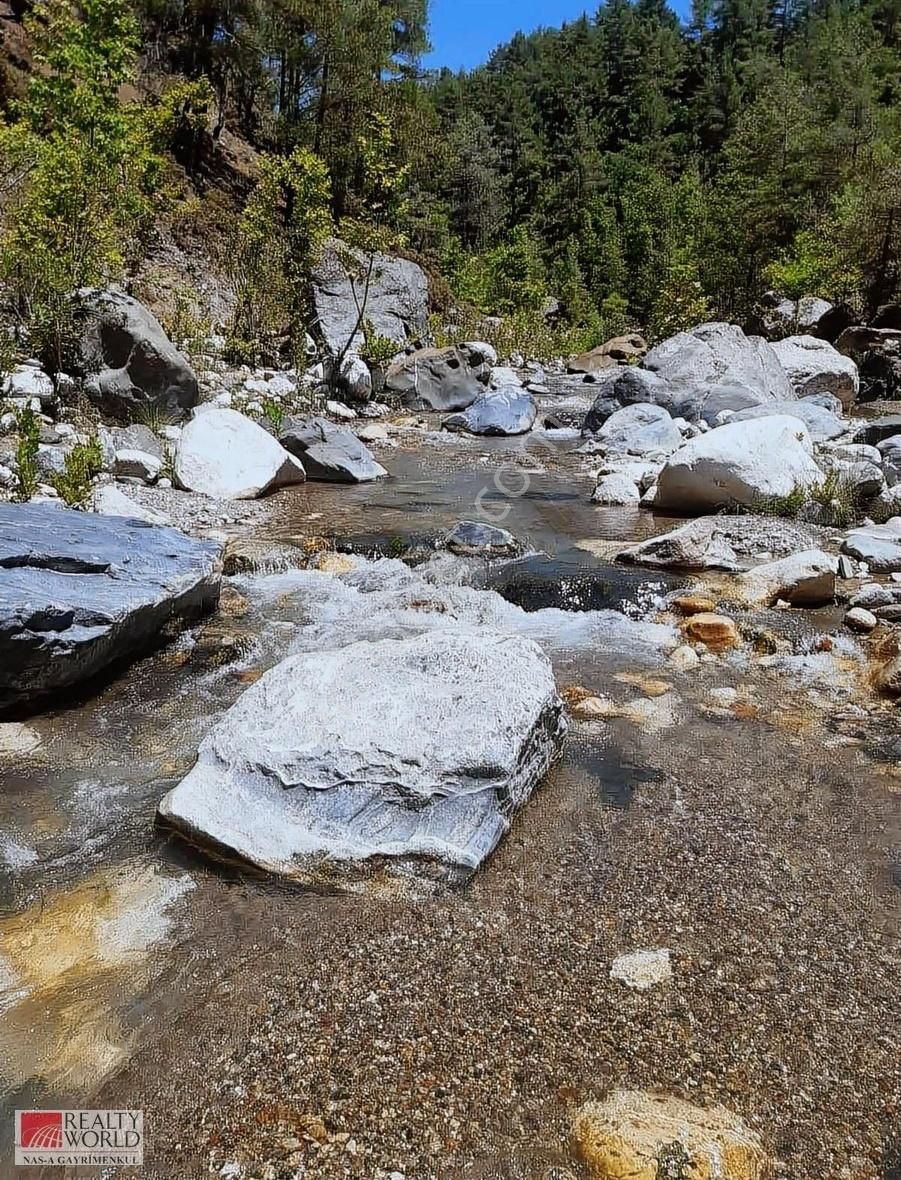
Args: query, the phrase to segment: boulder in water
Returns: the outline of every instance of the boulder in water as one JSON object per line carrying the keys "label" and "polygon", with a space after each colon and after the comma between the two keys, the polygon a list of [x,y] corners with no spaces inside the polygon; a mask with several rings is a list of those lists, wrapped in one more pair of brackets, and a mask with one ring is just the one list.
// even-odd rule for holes
{"label": "boulder in water", "polygon": [[327,872],[360,873],[389,861],[426,876],[458,879],[474,872],[495,847],[559,750],[566,726],[550,663],[534,641],[486,630],[442,629],[410,639],[357,642],[336,650],[293,656],[275,667],[241,697],[201,745],[196,767],[160,804],[160,817],[194,840],[270,872],[299,879],[322,879]]}
{"label": "boulder in water", "polygon": [[142,521],[75,511],[51,504],[0,505],[0,707],[29,705],[41,697],[80,684],[114,663],[157,643],[164,628],[173,621],[194,617],[215,607],[220,589],[220,546],[192,539],[170,528],[153,527]]}
{"label": "boulder in water", "polygon": [[286,451],[300,459],[308,479],[345,483],[371,482],[388,474],[354,432],[347,427],[336,425],[321,417],[303,419],[289,419],[281,432],[279,441]]}

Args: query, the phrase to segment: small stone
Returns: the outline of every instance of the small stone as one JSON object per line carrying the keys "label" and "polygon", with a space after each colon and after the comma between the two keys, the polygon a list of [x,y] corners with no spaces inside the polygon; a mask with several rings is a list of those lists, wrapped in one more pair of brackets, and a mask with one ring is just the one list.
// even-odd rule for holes
{"label": "small stone", "polygon": [[857,631],[867,633],[875,629],[878,624],[876,616],[866,609],[859,607],[854,607],[847,612],[844,619],[845,625],[851,629]]}
{"label": "small stone", "polygon": [[672,607],[682,614],[688,616],[704,613],[714,613],[717,605],[712,598],[701,594],[686,594],[678,596],[672,600]]}
{"label": "small stone", "polygon": [[673,975],[669,949],[662,948],[636,951],[621,955],[614,960],[610,973],[610,978],[635,990],[644,991],[670,980]]}
{"label": "small stone", "polygon": [[30,726],[17,722],[0,723],[0,757],[18,758],[27,756],[36,752],[42,746],[42,740],[39,734]]}
{"label": "small stone", "polygon": [[688,645],[682,645],[674,650],[668,661],[668,665],[673,671],[680,672],[684,672],[696,667],[700,661],[698,654],[695,649]]}
{"label": "small stone", "polygon": [[730,617],[707,612],[693,615],[684,625],[683,629],[687,637],[694,641],[704,643],[710,650],[717,651],[737,646],[740,641],[738,629],[734,621]]}
{"label": "small stone", "polygon": [[590,696],[570,706],[570,715],[576,720],[588,721],[605,719],[617,715],[618,709],[610,699],[602,696]]}
{"label": "small stone", "polygon": [[326,409],[329,414],[341,420],[352,420],[357,418],[356,412],[343,403],[329,399],[326,403]]}
{"label": "small stone", "polygon": [[849,557],[845,555],[840,555],[838,559],[838,567],[837,569],[838,577],[844,580],[849,580],[855,576],[853,563]]}
{"label": "small stone", "polygon": [[876,675],[875,682],[876,688],[881,692],[893,696],[901,696],[901,655],[893,659],[883,666]]}
{"label": "small stone", "polygon": [[358,567],[355,559],[349,555],[332,552],[323,552],[318,555],[313,567],[320,572],[338,576],[352,572]]}

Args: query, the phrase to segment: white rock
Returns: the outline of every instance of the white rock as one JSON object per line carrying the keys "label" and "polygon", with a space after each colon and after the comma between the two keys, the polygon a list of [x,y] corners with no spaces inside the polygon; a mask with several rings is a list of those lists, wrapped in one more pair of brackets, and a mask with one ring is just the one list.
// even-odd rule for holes
{"label": "white rock", "polygon": [[348,354],[342,362],[340,376],[340,387],[354,400],[362,402],[369,400],[373,393],[372,377],[368,366],[360,357],[354,354]]}
{"label": "white rock", "polygon": [[39,734],[32,728],[25,724],[17,722],[0,723],[0,758],[16,758],[25,757],[36,752],[42,746],[42,740]]}
{"label": "white rock", "polygon": [[333,416],[341,420],[352,420],[357,418],[356,412],[343,403],[333,400],[326,401],[326,411]]}
{"label": "white rock", "polygon": [[781,599],[795,606],[818,606],[833,602],[835,595],[835,583],[838,567],[837,558],[818,550],[810,550],[758,566],[736,578],[737,595],[747,604],[771,604]]}
{"label": "white rock", "polygon": [[276,666],[242,696],[201,744],[196,766],[159,806],[162,818],[189,834],[270,872],[301,878],[321,871],[328,863],[365,869],[369,859],[396,858],[415,872],[424,857],[455,876],[475,870],[494,848],[554,757],[567,727],[548,658],[533,640],[485,629],[445,628],[408,639],[352,643],[338,649],[294,656]]}
{"label": "white rock", "polygon": [[4,395],[14,399],[38,400],[39,405],[52,403],[55,398],[55,390],[51,378],[39,368],[25,365],[16,367],[12,373],[5,378],[2,389]]}
{"label": "white rock", "polygon": [[233,396],[231,392],[226,390],[219,393],[212,399],[212,404],[221,408],[231,408],[233,404]]}
{"label": "white rock", "polygon": [[828,342],[809,335],[788,337],[775,343],[773,347],[798,398],[826,392],[838,398],[845,409],[849,409],[856,400],[860,386],[859,372],[854,361],[840,353]]}
{"label": "white rock", "polygon": [[92,510],[102,515],[117,516],[145,521],[150,524],[167,526],[172,524],[171,519],[165,515],[157,513],[139,504],[124,493],[114,484],[108,484],[95,490],[91,499]]}
{"label": "white rock", "polygon": [[302,465],[259,425],[233,410],[212,408],[192,419],[185,427],[178,445],[175,461],[176,481],[182,488],[223,500],[252,499],[279,488],[303,482],[305,475]]}
{"label": "white rock", "polygon": [[638,486],[625,474],[612,473],[601,477],[592,496],[592,502],[604,506],[637,506],[640,502],[641,496]]}
{"label": "white rock", "polygon": [[812,457],[812,443],[805,425],[794,417],[774,416],[722,426],[686,443],[669,458],[658,478],[657,507],[696,512],[732,505],[754,508],[767,498],[788,496],[797,489],[820,484],[824,476]]}
{"label": "white rock", "polygon": [[597,440],[609,451],[639,455],[646,455],[658,452],[668,454],[676,450],[683,442],[682,435],[677,424],[666,409],[655,405],[639,403],[624,407],[610,415],[597,433]]}
{"label": "white rock", "polygon": [[878,620],[876,616],[869,611],[861,607],[854,607],[846,613],[844,620],[845,624],[850,628],[854,630],[866,633],[875,629],[878,624]]}
{"label": "white rock", "polygon": [[5,488],[11,487],[16,481],[16,475],[10,468],[4,465],[0,464],[0,487]]}
{"label": "white rock", "polygon": [[634,990],[645,991],[671,980],[673,974],[669,949],[647,949],[626,953],[616,958],[611,966],[610,977],[614,981],[623,983]]}
{"label": "white rock", "polygon": [[675,650],[667,661],[668,665],[673,671],[680,672],[688,671],[696,667],[699,663],[699,657],[696,651],[690,645],[682,645]]}

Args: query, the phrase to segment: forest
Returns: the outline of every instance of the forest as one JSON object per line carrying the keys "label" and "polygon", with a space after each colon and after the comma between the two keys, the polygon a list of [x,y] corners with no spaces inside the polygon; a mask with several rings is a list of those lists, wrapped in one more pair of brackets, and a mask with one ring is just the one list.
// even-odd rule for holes
{"label": "forest", "polygon": [[[31,325],[43,355],[65,352],[64,302],[72,289],[131,276],[164,235],[200,240],[228,268],[237,296],[231,332],[235,353],[259,353],[265,339],[296,337],[306,318],[301,280],[323,237],[337,231],[346,241],[403,252],[427,265],[440,307],[454,308],[457,322],[480,316],[504,317],[517,340],[536,339],[552,325],[550,347],[577,349],[631,326],[656,339],[707,318],[743,320],[766,289],[850,303],[861,317],[898,295],[901,246],[901,3],[897,0],[699,0],[687,23],[659,0],[609,0],[592,17],[513,38],[473,72],[426,71],[420,62],[428,44],[428,0],[137,0],[41,0],[17,7],[6,21],[0,140],[0,275],[14,314]],[[10,53],[10,30],[18,25],[17,54]]]}

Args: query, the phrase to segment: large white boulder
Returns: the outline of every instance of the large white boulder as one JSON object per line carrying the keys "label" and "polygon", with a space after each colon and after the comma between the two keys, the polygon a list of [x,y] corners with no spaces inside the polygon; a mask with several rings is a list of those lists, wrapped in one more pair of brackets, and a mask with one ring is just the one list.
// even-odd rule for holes
{"label": "large white boulder", "polygon": [[261,427],[247,417],[230,409],[206,408],[185,426],[178,444],[175,461],[176,481],[181,488],[222,500],[252,499],[279,488],[303,482],[306,476],[302,464]]}
{"label": "large white boulder", "polygon": [[823,481],[823,475],[812,456],[813,445],[807,429],[799,419],[786,416],[772,416],[723,426],[690,440],[671,456],[660,473],[655,506],[693,513],[731,505],[752,508],[769,499],[789,496],[799,488],[815,486]]}
{"label": "large white boulder", "polygon": [[640,456],[657,452],[666,455],[676,450],[682,444],[682,433],[666,408],[657,405],[640,403],[627,406],[614,412],[603,424],[597,434],[597,440],[609,451]]}
{"label": "large white boulder", "polygon": [[851,408],[856,399],[861,385],[857,366],[851,358],[842,355],[828,342],[809,335],[803,335],[786,338],[772,345],[797,397],[828,393],[838,398],[845,409]]}
{"label": "large white boulder", "polygon": [[699,325],[663,341],[648,353],[642,365],[669,384],[684,387],[721,386],[739,386],[775,400],[791,398],[793,394],[787,378],[772,345],[759,337],[749,337],[736,325],[718,322]]}
{"label": "large white boulder", "polygon": [[161,801],[160,816],[191,838],[271,872],[300,879],[320,879],[328,871],[377,870],[387,859],[415,872],[454,878],[474,871],[502,838],[516,809],[524,804],[556,754],[566,728],[550,662],[534,641],[485,629],[445,629],[406,639],[356,642],[340,649],[293,656],[272,669],[240,698],[201,745],[195,769]]}

